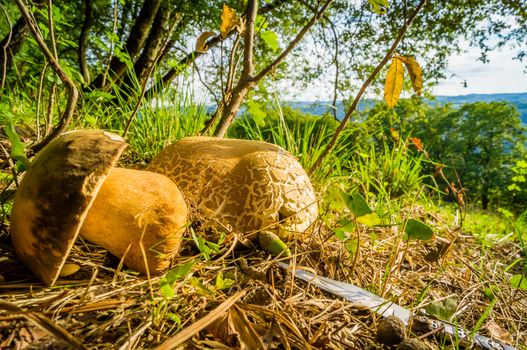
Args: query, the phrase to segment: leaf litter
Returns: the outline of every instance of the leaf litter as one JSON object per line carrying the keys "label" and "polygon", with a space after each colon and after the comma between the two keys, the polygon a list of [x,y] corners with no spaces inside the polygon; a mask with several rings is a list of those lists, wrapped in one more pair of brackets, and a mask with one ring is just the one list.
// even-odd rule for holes
{"label": "leaf litter", "polygon": [[[380,319],[369,309],[343,300],[296,279],[276,265],[275,260],[259,249],[242,247],[236,243],[236,234],[227,234],[217,249],[205,260],[190,237],[186,240],[181,256],[175,259],[172,265],[175,270],[149,280],[123,267],[103,249],[83,240],[76,241],[68,262],[81,268],[75,274],[60,278],[55,287],[46,288],[16,259],[5,227],[0,239],[1,258],[0,263],[0,348],[13,349],[170,349],[384,349],[375,336]],[[519,247],[504,240],[492,249],[484,249],[470,236],[463,236],[434,213],[434,226],[439,228],[436,236],[430,241],[404,241],[399,232],[388,227],[372,227],[359,231],[361,243],[356,264],[351,272],[354,258],[341,240],[333,237],[331,228],[320,218],[307,241],[291,244],[292,263],[324,276],[357,285],[412,310],[423,309],[430,305],[436,307],[455,297],[457,303],[448,310],[455,323],[470,331],[480,324],[479,333],[510,341],[520,349],[527,349],[527,292],[513,287],[508,280],[513,273],[504,268],[520,257]],[[430,349],[452,349],[445,340],[427,335],[424,340]],[[416,206],[412,217],[427,217],[425,210]],[[495,303],[484,321],[482,317],[491,303]],[[233,283],[218,283],[218,275],[223,280]],[[166,294],[167,282],[173,292]],[[197,230],[196,235],[206,234]]]}

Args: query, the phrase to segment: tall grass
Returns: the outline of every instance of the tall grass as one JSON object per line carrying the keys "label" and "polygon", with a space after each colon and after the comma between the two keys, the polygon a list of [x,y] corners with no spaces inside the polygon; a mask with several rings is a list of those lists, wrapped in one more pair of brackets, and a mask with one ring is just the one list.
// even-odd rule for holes
{"label": "tall grass", "polygon": [[[197,134],[202,129],[207,118],[206,109],[204,105],[195,100],[193,93],[186,87],[180,87],[164,93],[160,93],[152,100],[145,99],[132,120],[127,138],[130,148],[128,155],[131,161],[149,161],[168,144],[183,137]],[[129,119],[133,113],[137,99],[133,92],[138,90],[130,89],[125,90],[115,87],[112,94],[101,92],[95,92],[86,96],[87,103],[83,106],[84,119],[81,127],[95,127],[113,131],[117,133],[122,133]]]}
{"label": "tall grass", "polygon": [[347,161],[346,166],[351,175],[353,186],[367,197],[375,197],[376,201],[388,203],[400,198],[405,201],[426,200],[430,191],[434,192],[438,191],[433,177],[424,170],[423,166],[426,161],[421,154],[416,154],[409,150],[404,140],[392,142],[385,139],[379,147],[373,143],[367,144],[359,144],[356,148],[351,159]]}
{"label": "tall grass", "polygon": [[[241,117],[236,120],[229,132],[229,137],[266,141],[278,145],[297,157],[302,166],[306,169],[310,168],[325,149],[333,134],[338,124],[331,116],[318,117],[309,115],[292,109],[286,106],[282,107],[278,102],[275,107],[266,109],[265,124],[260,125],[253,119],[249,113],[243,113]],[[340,173],[343,162],[350,153],[354,146],[355,129],[351,127],[344,130],[339,143],[332,153],[324,162],[320,168],[312,176],[319,179],[326,177],[331,173],[335,176]]]}

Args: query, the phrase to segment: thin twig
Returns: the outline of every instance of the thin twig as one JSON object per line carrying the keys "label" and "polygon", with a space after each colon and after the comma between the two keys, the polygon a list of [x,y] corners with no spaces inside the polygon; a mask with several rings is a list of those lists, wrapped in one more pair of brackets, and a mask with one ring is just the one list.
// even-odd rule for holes
{"label": "thin twig", "polygon": [[323,161],[333,149],[341,133],[356,109],[361,98],[365,91],[377,76],[380,71],[390,59],[409,28],[416,17],[425,4],[427,0],[421,0],[420,2],[408,20],[399,31],[398,35],[381,62],[376,66],[374,70],[360,88],[352,104],[348,110],[344,118],[336,130],[332,138],[322,153],[317,159],[313,165],[307,173],[312,174],[315,170],[319,168]]}
{"label": "thin twig", "polygon": [[109,73],[110,68],[110,64],[113,59],[115,47],[114,36],[115,35],[117,31],[118,9],[119,2],[120,1],[116,0],[114,2],[113,22],[112,33],[112,38],[110,42],[110,53],[107,62],[105,70],[102,77],[102,81],[101,86],[105,86],[106,84],[106,80]]}
{"label": "thin twig", "polygon": [[45,61],[44,66],[40,75],[39,81],[39,85],[38,89],[36,107],[36,137],[37,141],[39,141],[41,137],[40,132],[40,110],[42,102],[42,95],[43,91],[45,74],[46,74],[48,66],[49,66],[47,61]]}
{"label": "thin twig", "polygon": [[7,49],[11,41],[12,35],[12,29],[13,29],[11,21],[7,12],[3,5],[0,4],[0,7],[8,23],[9,29],[7,40],[5,44],[2,48],[3,51],[2,74],[0,85],[0,88],[3,89],[5,83],[7,71]]}
{"label": "thin twig", "polygon": [[60,65],[58,61],[49,49],[39,31],[36,23],[23,0],[15,0],[19,9],[36,41],[55,72],[62,82],[66,87],[68,91],[68,98],[65,110],[64,111],[59,122],[48,136],[47,136],[40,142],[32,146],[31,150],[36,153],[67,128],[72,119],[74,110],[79,96],[78,90],[75,84],[67,75]]}
{"label": "thin twig", "polygon": [[55,59],[56,60],[58,61],[58,56],[57,52],[55,35],[52,8],[52,0],[48,0],[48,19],[49,25],[48,25],[50,32],[50,38],[52,51]]}

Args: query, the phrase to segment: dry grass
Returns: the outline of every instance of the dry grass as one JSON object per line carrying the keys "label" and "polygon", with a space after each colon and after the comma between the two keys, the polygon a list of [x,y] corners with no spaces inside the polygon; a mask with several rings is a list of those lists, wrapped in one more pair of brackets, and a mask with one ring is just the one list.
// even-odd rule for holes
{"label": "dry grass", "polygon": [[[174,284],[175,298],[164,298],[159,286],[161,276],[148,280],[129,271],[116,271],[118,262],[100,248],[82,241],[76,243],[69,260],[81,266],[80,272],[60,280],[56,287],[46,288],[18,261],[12,250],[8,235],[3,233],[0,248],[0,296],[0,348],[25,349],[107,348],[118,349],[174,348],[189,349],[258,349],[383,349],[376,341],[376,325],[379,318],[363,307],[342,300],[294,278],[278,267],[270,257],[255,249],[233,249],[234,237],[229,235],[219,251],[207,262],[189,239],[186,243],[182,255],[175,261],[174,266],[194,259],[196,263],[189,275]],[[484,289],[496,285],[496,302],[479,331],[483,334],[498,334],[521,349],[527,349],[527,292],[511,288],[504,268],[519,257],[519,248],[510,243],[503,243],[486,252],[470,237],[461,237],[436,217],[435,225],[440,239],[428,242],[403,242],[395,229],[389,228],[362,231],[360,255],[352,272],[352,260],[340,240],[331,237],[330,230],[320,222],[308,241],[295,244],[293,250],[296,264],[310,268],[327,277],[353,283],[409,308],[417,308],[449,296],[456,296],[458,301],[455,317],[459,325],[472,330],[491,302],[484,294]],[[453,348],[442,339],[430,336],[425,339],[430,348]],[[233,281],[232,285],[218,283],[218,274]],[[370,233],[375,233],[377,238],[372,241]]]}

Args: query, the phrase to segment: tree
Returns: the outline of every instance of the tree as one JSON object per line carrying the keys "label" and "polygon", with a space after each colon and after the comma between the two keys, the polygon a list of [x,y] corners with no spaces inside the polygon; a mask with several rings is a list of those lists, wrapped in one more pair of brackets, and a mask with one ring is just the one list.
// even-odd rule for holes
{"label": "tree", "polygon": [[[273,81],[286,80],[290,85],[303,86],[313,80],[328,81],[335,94],[334,100],[348,100],[353,94],[354,82],[366,80],[380,61],[397,32],[420,1],[416,0],[392,0],[384,15],[374,12],[370,1],[352,2],[345,0],[324,1],[306,0],[287,1],[283,0],[253,1],[260,8],[254,19],[253,42],[237,39],[238,32],[234,30],[222,38],[218,34],[206,41],[207,50],[195,50],[196,38],[205,31],[217,32],[223,1],[215,0],[178,1],[172,0],[141,1],[123,0],[73,0],[66,2],[51,1],[33,8],[35,19],[47,44],[54,41],[61,64],[79,86],[82,82],[91,89],[112,92],[111,87],[129,92],[134,99],[138,97],[136,84],[150,87],[144,96],[153,96],[155,92],[170,88],[172,80],[191,66],[211,93],[223,98],[217,98],[220,124],[217,135],[224,133],[225,126],[248,96],[254,98],[265,94],[272,82],[261,78],[269,74]],[[499,46],[509,42],[521,44],[526,36],[525,3],[518,0],[456,1],[438,0],[427,4],[400,44],[397,52],[416,56],[425,69],[425,81],[432,83],[443,75],[449,54],[459,50],[458,39],[464,37],[481,46],[483,54],[492,47],[489,43],[496,38]],[[12,28],[4,20],[0,26],[0,34],[7,49],[4,53],[5,92],[17,87],[36,100],[39,79],[49,88],[57,80],[50,77],[51,71],[45,72],[43,79],[39,78],[48,61],[33,40],[27,40],[24,20],[18,16],[13,4],[6,4],[7,13],[15,18]],[[230,98],[225,98],[229,62],[241,60],[247,51],[252,51],[254,79],[246,75],[233,84]],[[248,10],[241,2],[231,1],[227,4],[243,18],[250,18]],[[318,18],[309,28],[308,40],[300,40],[286,50],[312,18]],[[244,67],[235,65],[233,72],[241,76]],[[524,58],[524,47],[518,45],[518,59]],[[240,41],[238,50],[231,50],[236,40]],[[36,0],[25,5],[38,5],[42,0]],[[10,64],[14,74],[5,74]],[[325,3],[330,3],[325,11],[320,12]],[[53,4],[52,11],[48,11],[47,3]],[[286,57],[279,54],[287,51]]]}
{"label": "tree", "polygon": [[[418,99],[401,100],[395,110],[388,109],[384,103],[379,103],[366,113],[365,118],[374,119],[371,128],[384,130],[384,134],[391,138],[389,129],[393,128],[404,138],[412,136],[421,140],[432,161],[444,165],[444,172],[449,181],[456,183],[458,176],[469,200],[479,202],[483,209],[487,209],[490,204],[506,201],[508,196],[508,187],[513,176],[512,168],[517,160],[524,159],[526,152],[527,128],[522,125],[520,115],[515,106],[505,102],[494,102],[488,103],[480,102],[465,104],[456,109],[451,105],[437,105]],[[384,139],[374,138],[378,148],[382,147]],[[430,173],[436,172],[431,165],[426,171]]]}
{"label": "tree", "polygon": [[515,107],[505,102],[493,102],[489,103],[477,102],[464,105],[456,111],[448,115],[446,120],[450,122],[450,128],[445,130],[443,134],[445,145],[445,156],[451,159],[454,168],[458,171],[464,185],[473,191],[472,196],[478,195],[482,209],[487,209],[491,198],[497,198],[504,194],[511,177],[511,169],[516,161],[525,153],[524,145],[527,140],[526,135],[526,128],[522,126],[519,113]]}

